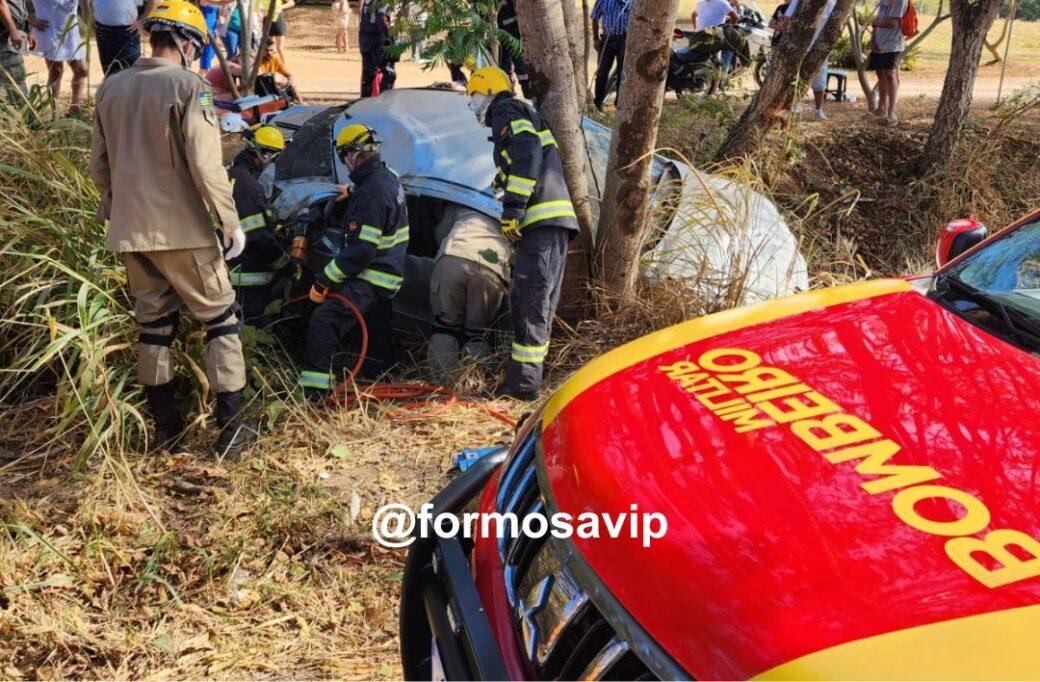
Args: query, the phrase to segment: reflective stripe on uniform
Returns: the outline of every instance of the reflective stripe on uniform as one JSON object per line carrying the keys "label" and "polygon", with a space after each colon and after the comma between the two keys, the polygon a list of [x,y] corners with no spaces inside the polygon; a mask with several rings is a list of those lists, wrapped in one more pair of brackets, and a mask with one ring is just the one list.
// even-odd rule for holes
{"label": "reflective stripe on uniform", "polygon": [[365,269],[358,275],[358,279],[368,282],[373,285],[395,292],[399,290],[403,282],[403,278],[399,276],[373,269]]}
{"label": "reflective stripe on uniform", "polygon": [[539,203],[528,206],[521,223],[520,228],[522,229],[535,223],[553,218],[564,217],[577,218],[570,200],[558,200]]}
{"label": "reflective stripe on uniform", "polygon": [[300,372],[300,385],[307,388],[330,389],[332,386],[332,378],[331,374],[305,370]]}
{"label": "reflective stripe on uniform", "polygon": [[525,346],[514,342],[512,345],[512,352],[511,356],[512,360],[523,363],[539,364],[543,362],[547,354],[549,346],[548,342],[541,346]]}
{"label": "reflective stripe on uniform", "polygon": [[274,272],[240,272],[236,270],[229,273],[232,286],[256,286],[267,285],[274,279]]}
{"label": "reflective stripe on uniform", "polygon": [[240,219],[240,223],[242,230],[246,233],[266,226],[266,220],[264,215],[262,212]]}
{"label": "reflective stripe on uniform", "polygon": [[383,250],[388,250],[400,244],[405,243],[409,240],[409,225],[404,225],[391,235],[385,235],[380,238],[378,245],[378,249]]}
{"label": "reflective stripe on uniform", "polygon": [[518,119],[511,122],[511,129],[513,134],[516,135],[527,132],[537,136],[540,135],[530,119]]}
{"label": "reflective stripe on uniform", "polygon": [[382,235],[382,229],[368,225],[362,225],[360,234],[359,239],[379,246]]}
{"label": "reflective stripe on uniform", "polygon": [[345,280],[346,276],[336,263],[335,258],[328,263],[324,270],[325,277],[335,283],[339,283]]}
{"label": "reflective stripe on uniform", "polygon": [[512,164],[512,160],[506,149],[502,149],[501,151],[501,155],[506,162],[506,163],[511,165]]}
{"label": "reflective stripe on uniform", "polygon": [[542,147],[552,146],[556,146],[556,142],[551,130],[545,129],[537,133],[541,141]]}
{"label": "reflective stripe on uniform", "polygon": [[531,196],[534,190],[537,181],[535,180],[515,175],[509,175],[505,191],[515,193],[524,196]]}

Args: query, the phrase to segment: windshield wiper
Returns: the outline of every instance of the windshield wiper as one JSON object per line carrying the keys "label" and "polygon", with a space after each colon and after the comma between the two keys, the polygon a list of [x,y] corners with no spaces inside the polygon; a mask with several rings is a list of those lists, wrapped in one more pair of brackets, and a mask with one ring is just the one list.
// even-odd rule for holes
{"label": "windshield wiper", "polygon": [[1035,321],[1027,315],[1009,306],[985,292],[965,283],[954,275],[947,273],[939,278],[937,284],[955,292],[962,298],[970,301],[1000,318],[1011,333],[1023,344],[1036,348],[1040,348],[1040,324]]}

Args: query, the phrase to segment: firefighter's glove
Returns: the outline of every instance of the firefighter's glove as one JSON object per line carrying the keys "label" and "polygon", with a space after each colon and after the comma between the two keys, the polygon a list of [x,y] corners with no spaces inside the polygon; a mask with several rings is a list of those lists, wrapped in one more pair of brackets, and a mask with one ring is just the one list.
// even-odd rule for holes
{"label": "firefighter's glove", "polygon": [[325,302],[329,290],[328,287],[316,282],[311,288],[309,292],[309,298],[313,303],[320,304]]}
{"label": "firefighter's glove", "polygon": [[229,261],[233,260],[242,254],[245,248],[247,239],[245,232],[240,228],[238,228],[230,235],[223,233],[223,240],[225,251],[225,260]]}
{"label": "firefighter's glove", "polygon": [[512,242],[518,241],[521,237],[520,226],[520,219],[523,214],[523,210],[518,208],[505,208],[500,219],[500,227],[505,237]]}

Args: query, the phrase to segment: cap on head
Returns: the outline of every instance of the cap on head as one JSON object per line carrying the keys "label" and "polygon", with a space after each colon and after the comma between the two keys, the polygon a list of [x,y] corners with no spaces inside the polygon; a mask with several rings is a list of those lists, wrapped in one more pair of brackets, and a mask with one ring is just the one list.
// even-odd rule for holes
{"label": "cap on head", "polygon": [[339,153],[354,151],[377,151],[381,143],[376,132],[364,124],[356,123],[345,126],[336,136],[336,148]]}
{"label": "cap on head", "polygon": [[284,151],[286,145],[284,136],[280,129],[271,125],[261,125],[251,129],[251,142],[254,147],[263,151],[278,153]]}
{"label": "cap on head", "polygon": [[205,45],[209,39],[206,22],[201,12],[197,6],[185,0],[160,0],[144,19],[142,23],[145,29],[150,32],[159,31],[172,31],[178,34],[183,38],[191,40],[200,45]]}
{"label": "cap on head", "polygon": [[493,66],[483,66],[472,73],[467,85],[467,94],[471,96],[476,94],[480,94],[492,96],[506,92],[512,93],[513,87],[507,74],[500,68]]}

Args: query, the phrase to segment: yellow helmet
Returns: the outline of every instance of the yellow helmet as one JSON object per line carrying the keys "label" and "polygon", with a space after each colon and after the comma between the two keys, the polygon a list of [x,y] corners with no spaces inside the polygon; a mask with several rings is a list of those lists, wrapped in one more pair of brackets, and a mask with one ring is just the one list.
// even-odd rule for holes
{"label": "yellow helmet", "polygon": [[336,150],[341,153],[349,151],[376,151],[381,143],[376,132],[364,124],[356,123],[345,126],[336,136]]}
{"label": "yellow helmet", "polygon": [[207,24],[201,12],[197,6],[185,0],[160,0],[144,19],[142,23],[145,29],[150,32],[156,30],[172,30],[183,37],[194,41],[202,45],[206,44],[209,39]]}
{"label": "yellow helmet", "polygon": [[485,66],[474,71],[468,82],[467,89],[467,95],[481,94],[493,96],[505,92],[512,93],[513,87],[506,72],[496,66]]}
{"label": "yellow helmet", "polygon": [[271,125],[260,125],[251,129],[251,141],[253,146],[262,150],[277,153],[284,151],[286,145],[284,136],[280,129]]}

